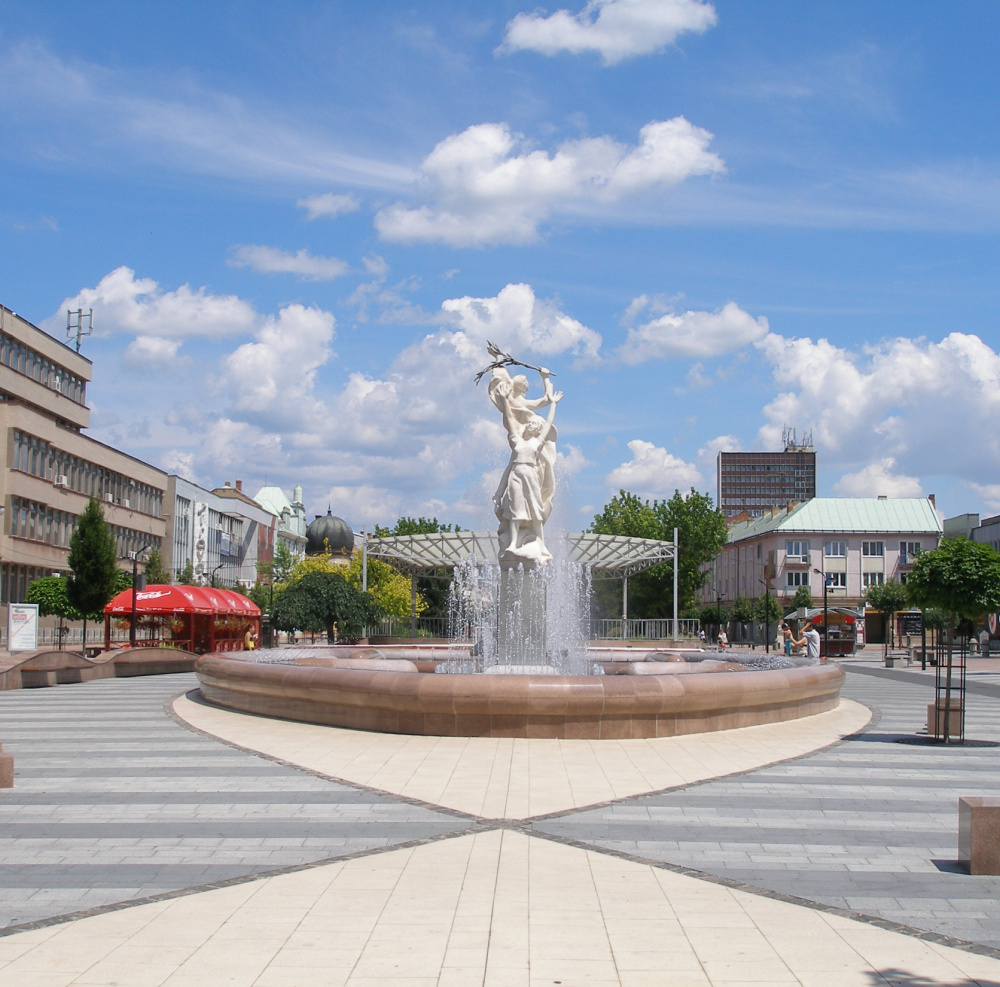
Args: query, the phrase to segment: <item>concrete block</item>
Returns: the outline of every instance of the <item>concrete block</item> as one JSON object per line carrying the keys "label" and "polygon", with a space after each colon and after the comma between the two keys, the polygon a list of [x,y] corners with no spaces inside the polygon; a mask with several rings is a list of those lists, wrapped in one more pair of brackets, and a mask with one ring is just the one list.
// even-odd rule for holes
{"label": "concrete block", "polygon": [[966,864],[973,875],[1000,875],[1000,798],[962,797],[959,801],[959,842],[958,852],[959,862]]}
{"label": "concrete block", "polygon": [[[939,739],[944,737],[945,714],[942,702],[937,707],[933,703],[927,705],[927,734]],[[948,717],[948,731],[951,738],[962,736],[962,725],[963,711],[961,702],[956,699],[951,702],[951,707]]]}
{"label": "concrete block", "polygon": [[14,760],[12,755],[3,753],[2,748],[2,744],[0,744],[0,788],[9,788],[13,787]]}

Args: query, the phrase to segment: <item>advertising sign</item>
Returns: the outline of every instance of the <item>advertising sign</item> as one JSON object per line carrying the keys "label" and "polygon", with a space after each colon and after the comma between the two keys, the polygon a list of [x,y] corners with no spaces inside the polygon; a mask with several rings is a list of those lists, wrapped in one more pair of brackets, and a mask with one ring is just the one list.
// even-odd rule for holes
{"label": "advertising sign", "polygon": [[37,650],[38,614],[38,604],[9,604],[8,617],[8,650],[12,652]]}
{"label": "advertising sign", "polygon": [[908,636],[920,636],[922,632],[922,614],[901,613],[898,616],[900,634]]}

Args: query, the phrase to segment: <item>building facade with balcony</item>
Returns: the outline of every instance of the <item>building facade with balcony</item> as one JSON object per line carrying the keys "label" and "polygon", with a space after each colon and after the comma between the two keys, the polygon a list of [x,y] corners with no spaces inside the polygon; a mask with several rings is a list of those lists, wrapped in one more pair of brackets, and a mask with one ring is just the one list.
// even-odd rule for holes
{"label": "building facade with balcony", "polygon": [[154,467],[87,436],[84,431],[90,424],[85,392],[91,377],[91,361],[0,305],[0,469],[3,516],[0,528],[0,622],[6,627],[6,604],[23,601],[29,583],[42,576],[68,572],[69,541],[91,494],[101,501],[106,519],[114,533],[120,558],[147,546],[162,549],[166,530],[163,514],[167,475]]}
{"label": "building facade with balcony", "polygon": [[866,587],[893,579],[905,583],[917,554],[937,547],[943,531],[932,498],[879,498],[820,498],[770,511],[763,516],[730,525],[727,544],[715,561],[707,566],[709,577],[701,592],[701,603],[731,604],[739,596],[757,600],[767,591],[778,598],[786,610],[802,585],[808,587],[815,601],[821,601],[826,580],[830,606],[857,608],[863,604]]}
{"label": "building facade with balcony", "polygon": [[252,587],[258,578],[258,565],[271,562],[279,518],[243,493],[241,480],[210,491],[182,477],[171,475],[168,481],[168,508],[166,547],[163,553],[164,565],[175,583],[190,561],[196,582],[240,589]]}

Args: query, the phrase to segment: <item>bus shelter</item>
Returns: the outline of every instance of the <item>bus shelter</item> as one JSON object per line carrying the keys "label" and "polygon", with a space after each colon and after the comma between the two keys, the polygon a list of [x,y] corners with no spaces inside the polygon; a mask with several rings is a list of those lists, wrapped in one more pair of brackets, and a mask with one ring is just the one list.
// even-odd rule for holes
{"label": "bus shelter", "polygon": [[[199,654],[243,649],[245,634],[249,628],[259,639],[261,620],[260,610],[251,600],[237,592],[211,587],[186,585],[151,585],[135,593],[134,608],[136,627],[136,645],[144,647],[173,647]],[[116,595],[105,607],[105,649],[128,647],[133,611],[133,592],[130,588]]]}

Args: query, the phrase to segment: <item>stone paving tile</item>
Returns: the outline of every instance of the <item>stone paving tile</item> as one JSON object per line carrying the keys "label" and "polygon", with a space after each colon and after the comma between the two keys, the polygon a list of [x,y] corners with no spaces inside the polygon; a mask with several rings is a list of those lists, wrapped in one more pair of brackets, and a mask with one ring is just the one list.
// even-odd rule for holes
{"label": "stone paving tile", "polygon": [[118,902],[252,875],[462,831],[470,825],[467,818],[336,783],[220,744],[178,724],[164,712],[163,703],[197,684],[192,675],[172,675],[0,693],[0,720],[4,749],[15,756],[15,789],[0,791],[0,928]]}
{"label": "stone paving tile", "polygon": [[[1000,748],[922,746],[895,742],[901,737],[914,735],[922,724],[932,688],[929,683],[849,673],[843,695],[876,708],[881,716],[863,734],[835,747],[793,761],[671,792],[537,820],[529,831],[551,834],[584,844],[673,865],[995,947],[1000,947],[1000,877],[973,877],[957,869],[957,799],[964,795],[1000,796]],[[968,738],[1000,741],[1000,698],[981,693],[968,696]]]}

